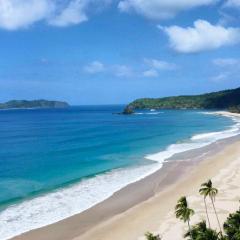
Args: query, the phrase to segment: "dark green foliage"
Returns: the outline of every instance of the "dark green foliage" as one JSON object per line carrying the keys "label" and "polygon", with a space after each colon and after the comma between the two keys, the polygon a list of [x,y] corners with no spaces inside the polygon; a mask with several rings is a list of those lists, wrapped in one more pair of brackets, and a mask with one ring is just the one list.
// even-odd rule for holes
{"label": "dark green foliage", "polygon": [[[190,234],[191,235],[191,231],[190,220],[191,217],[194,213],[194,211],[188,207],[188,203],[185,195],[178,200],[176,207],[175,205],[175,212],[176,218],[177,218],[185,222],[185,223],[187,222]],[[192,236],[191,236],[191,240],[193,240]]]}
{"label": "dark green foliage", "polygon": [[208,197],[209,196],[211,200],[214,210],[218,223],[220,231],[222,232],[222,228],[219,220],[218,215],[216,211],[215,204],[214,205],[215,198],[218,193],[218,189],[214,188],[211,180],[208,180],[208,181],[202,184],[201,185],[201,189],[200,187],[199,193],[204,196],[204,198]]}
{"label": "dark green foliage", "polygon": [[197,224],[192,227],[191,232],[189,231],[184,235],[184,239],[185,238],[191,239],[191,235],[193,240],[220,240],[219,235],[216,231],[209,228],[207,228],[206,223],[207,222],[203,221]]}
{"label": "dark green foliage", "polygon": [[224,230],[227,236],[227,239],[234,240],[240,240],[240,208],[236,213],[230,214],[225,223],[224,224]]}
{"label": "dark green foliage", "polygon": [[38,100],[34,100],[30,101],[26,100],[12,100],[5,103],[0,103],[0,109],[4,109],[21,108],[62,108],[69,107],[68,103],[59,101]]}
{"label": "dark green foliage", "polygon": [[159,109],[227,109],[230,107],[240,105],[240,88],[236,88],[238,89],[228,90],[200,95],[190,96],[179,96],[175,97],[157,98],[146,98],[138,99],[134,101],[128,105],[136,109],[152,109],[150,108]]}
{"label": "dark green foliage", "polygon": [[188,207],[188,204],[185,196],[184,196],[179,199],[175,208],[175,212],[176,218],[178,218],[183,221],[186,222],[187,222],[191,219],[190,218],[194,213],[194,211]]}
{"label": "dark green foliage", "polygon": [[215,188],[214,188],[211,180],[208,180],[208,181],[202,184],[201,185],[201,189],[200,187],[199,193],[205,197],[209,196],[210,198],[215,199],[216,196],[218,192],[219,191]]}
{"label": "dark green foliage", "polygon": [[149,240],[161,240],[160,236],[158,235],[153,235],[152,233],[148,232],[145,234],[146,239]]}

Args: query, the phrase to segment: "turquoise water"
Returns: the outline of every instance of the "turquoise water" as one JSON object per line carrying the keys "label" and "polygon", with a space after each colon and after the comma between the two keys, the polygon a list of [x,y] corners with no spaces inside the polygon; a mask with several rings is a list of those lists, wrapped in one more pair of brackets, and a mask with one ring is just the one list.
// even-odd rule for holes
{"label": "turquoise water", "polygon": [[[65,109],[33,109],[0,111],[0,203],[1,209],[0,218],[4,223],[0,228],[0,240],[34,228],[45,225],[41,219],[48,218],[50,223],[74,214],[83,210],[97,203],[128,183],[144,176],[160,167],[164,157],[172,153],[197,147],[234,134],[239,130],[234,119],[208,114],[199,111],[179,110],[143,111],[130,116],[114,114],[122,110],[124,106],[84,106]],[[39,210],[45,207],[47,199],[53,204],[61,198],[61,203],[57,202],[55,206],[66,206],[66,211],[63,207],[59,208],[63,213],[47,212],[42,217]],[[70,208],[63,198],[69,198],[69,203],[76,192],[80,202]],[[16,225],[28,220],[30,227],[27,223],[16,233]],[[29,216],[36,216],[36,224],[31,226]],[[34,208],[40,215],[33,214]],[[201,135],[212,132],[218,132],[213,134]],[[24,211],[25,206],[29,212]],[[13,219],[12,223],[9,219]]]}

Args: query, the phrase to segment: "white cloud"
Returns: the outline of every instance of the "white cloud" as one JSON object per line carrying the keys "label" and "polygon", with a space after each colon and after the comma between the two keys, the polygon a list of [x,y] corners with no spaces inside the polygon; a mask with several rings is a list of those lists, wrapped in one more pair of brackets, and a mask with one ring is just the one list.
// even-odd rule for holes
{"label": "white cloud", "polygon": [[158,77],[159,75],[158,71],[154,69],[151,69],[144,71],[143,74],[144,77]]}
{"label": "white cloud", "polygon": [[125,65],[117,65],[113,66],[112,70],[114,75],[118,77],[129,77],[133,75],[133,72],[131,68]]}
{"label": "white cloud", "polygon": [[90,1],[85,1],[78,0],[74,1],[71,1],[67,7],[63,9],[61,13],[60,14],[55,16],[51,19],[49,20],[49,24],[62,27],[74,24],[77,24],[88,20],[88,18],[85,11],[86,11],[86,7],[88,6],[89,2]]}
{"label": "white cloud", "polygon": [[176,69],[176,65],[172,63],[167,62],[162,60],[152,59],[145,59],[145,63],[149,66],[155,69],[160,70],[172,70]]}
{"label": "white cloud", "polygon": [[144,61],[145,65],[150,68],[142,73],[142,75],[145,77],[158,77],[159,75],[159,71],[169,71],[177,69],[177,65],[173,63],[170,63],[166,61],[155,59],[151,59],[145,58]]}
{"label": "white cloud", "polygon": [[218,58],[213,60],[213,64],[220,67],[226,67],[239,66],[240,64],[240,60],[235,58]]}
{"label": "white cloud", "polygon": [[177,26],[173,26],[167,27],[157,26],[162,30],[168,35],[170,43],[171,48],[179,52],[186,53],[191,53],[198,52],[206,50],[216,49],[223,46],[232,45],[240,42],[240,28],[236,28],[230,27],[226,28],[220,25],[214,25],[204,20],[198,20],[194,22],[194,26],[185,28]]}
{"label": "white cloud", "polygon": [[11,30],[15,30],[28,27],[33,24],[40,21],[44,21],[48,24],[60,27],[63,27],[80,23],[88,20],[88,16],[90,12],[96,11],[105,7],[112,1],[110,0],[68,0],[64,1],[50,0],[0,0],[0,28]]}
{"label": "white cloud", "polygon": [[130,66],[122,64],[106,64],[99,61],[94,61],[90,63],[83,67],[84,71],[90,74],[97,74],[102,73],[109,74],[116,77],[137,77],[158,77],[160,71],[169,71],[177,69],[177,67],[175,64],[160,60],[154,59],[146,59],[148,58],[144,59],[144,65],[140,65],[142,66],[138,68],[138,70],[134,69]]}
{"label": "white cloud", "polygon": [[0,27],[9,30],[15,30],[19,28],[25,28],[38,21],[48,18],[55,7],[51,0],[27,0],[29,1],[23,0],[0,0]]}
{"label": "white cloud", "polygon": [[88,73],[93,74],[101,72],[104,72],[105,71],[105,67],[104,64],[98,61],[93,61],[93,62],[87,65],[83,68],[85,72],[86,71]]}
{"label": "white cloud", "polygon": [[224,73],[220,73],[217,75],[212,77],[211,80],[215,82],[220,82],[225,81],[229,79],[230,75],[228,72],[222,72]]}
{"label": "white cloud", "polygon": [[83,68],[84,71],[90,74],[105,73],[113,75],[117,77],[128,77],[133,76],[134,73],[130,67],[125,65],[107,65],[101,62],[97,61],[93,61],[85,66]]}
{"label": "white cloud", "polygon": [[118,7],[121,11],[125,12],[129,12],[133,11],[148,18],[153,19],[166,19],[174,17],[178,12],[201,6],[213,4],[219,1],[217,0],[121,0],[119,3]]}

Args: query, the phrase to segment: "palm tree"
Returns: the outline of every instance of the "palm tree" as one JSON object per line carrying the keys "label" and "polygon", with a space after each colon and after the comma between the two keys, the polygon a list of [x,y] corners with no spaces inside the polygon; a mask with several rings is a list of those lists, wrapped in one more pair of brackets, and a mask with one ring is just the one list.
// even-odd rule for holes
{"label": "palm tree", "polygon": [[192,231],[191,232],[190,222],[190,218],[194,213],[194,211],[188,207],[188,203],[186,197],[184,196],[179,199],[175,208],[175,212],[176,218],[180,218],[178,219],[185,221],[183,222],[187,222],[189,230],[191,237],[192,240],[193,240]]}
{"label": "palm tree", "polygon": [[[202,184],[201,185],[201,189],[200,187],[199,193],[204,196],[205,199],[208,195],[212,203],[213,207],[218,223],[220,231],[222,234],[222,230],[220,222],[216,211],[215,204],[214,205],[215,198],[218,192],[218,189],[214,188],[211,180],[208,180],[208,181]],[[209,219],[208,220],[210,223]]]}
{"label": "palm tree", "polygon": [[186,238],[191,237],[191,233],[194,240],[219,240],[219,235],[216,231],[209,228],[207,228],[206,223],[205,221],[202,221],[192,227],[192,230],[190,234],[189,230],[184,236],[184,238]]}
{"label": "palm tree", "polygon": [[[208,196],[206,196],[204,191],[202,191],[202,187],[199,191],[200,194],[204,196],[203,200],[204,198],[204,201],[205,209],[208,222],[209,229],[210,227],[211,229],[210,221],[209,217],[208,212],[206,201],[206,197]],[[201,187],[203,185],[202,183]]]}

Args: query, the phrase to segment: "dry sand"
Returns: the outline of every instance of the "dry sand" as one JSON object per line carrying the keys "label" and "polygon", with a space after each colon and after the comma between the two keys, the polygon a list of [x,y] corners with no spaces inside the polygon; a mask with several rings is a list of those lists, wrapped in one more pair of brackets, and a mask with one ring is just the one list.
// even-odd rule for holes
{"label": "dry sand", "polygon": [[[178,182],[163,192],[161,192],[154,197],[145,202],[110,220],[96,227],[82,236],[76,238],[73,240],[85,240],[89,239],[100,240],[120,240],[124,239],[127,240],[144,239],[143,235],[146,231],[150,231],[160,234],[164,240],[177,240],[183,239],[183,234],[186,229],[185,225],[175,218],[173,210],[177,200],[180,196],[185,195],[188,197],[189,203],[196,213],[192,220],[193,223],[205,218],[205,212],[203,198],[198,194],[198,190],[201,183],[211,178],[214,184],[219,190],[219,194],[216,200],[216,207],[222,223],[227,217],[229,213],[238,209],[240,196],[240,142],[236,142],[211,158],[203,162],[188,175],[185,179]],[[210,214],[210,219],[213,228],[217,228],[216,218],[211,207]],[[207,203],[212,207],[210,202]]]}
{"label": "dry sand", "polygon": [[[144,239],[144,233],[150,231],[160,234],[164,240],[180,240],[187,227],[179,221],[175,219],[173,210],[177,200],[183,195],[187,196],[191,207],[195,210],[196,214],[192,220],[193,223],[201,219],[205,219],[205,211],[202,197],[198,194],[198,190],[201,183],[211,178],[215,186],[220,189],[216,201],[216,207],[222,223],[230,213],[238,209],[240,196],[240,136],[220,141],[202,149],[191,151],[187,153],[178,155],[177,159],[182,161],[169,161],[165,163],[162,169],[140,181],[130,185],[116,193],[112,197],[90,209],[84,212],[54,224],[35,230],[34,230],[13,239],[18,240],[124,240],[136,240]],[[210,217],[213,227],[217,229],[216,220],[211,207],[210,212]],[[226,115],[226,112],[217,113]]]}

